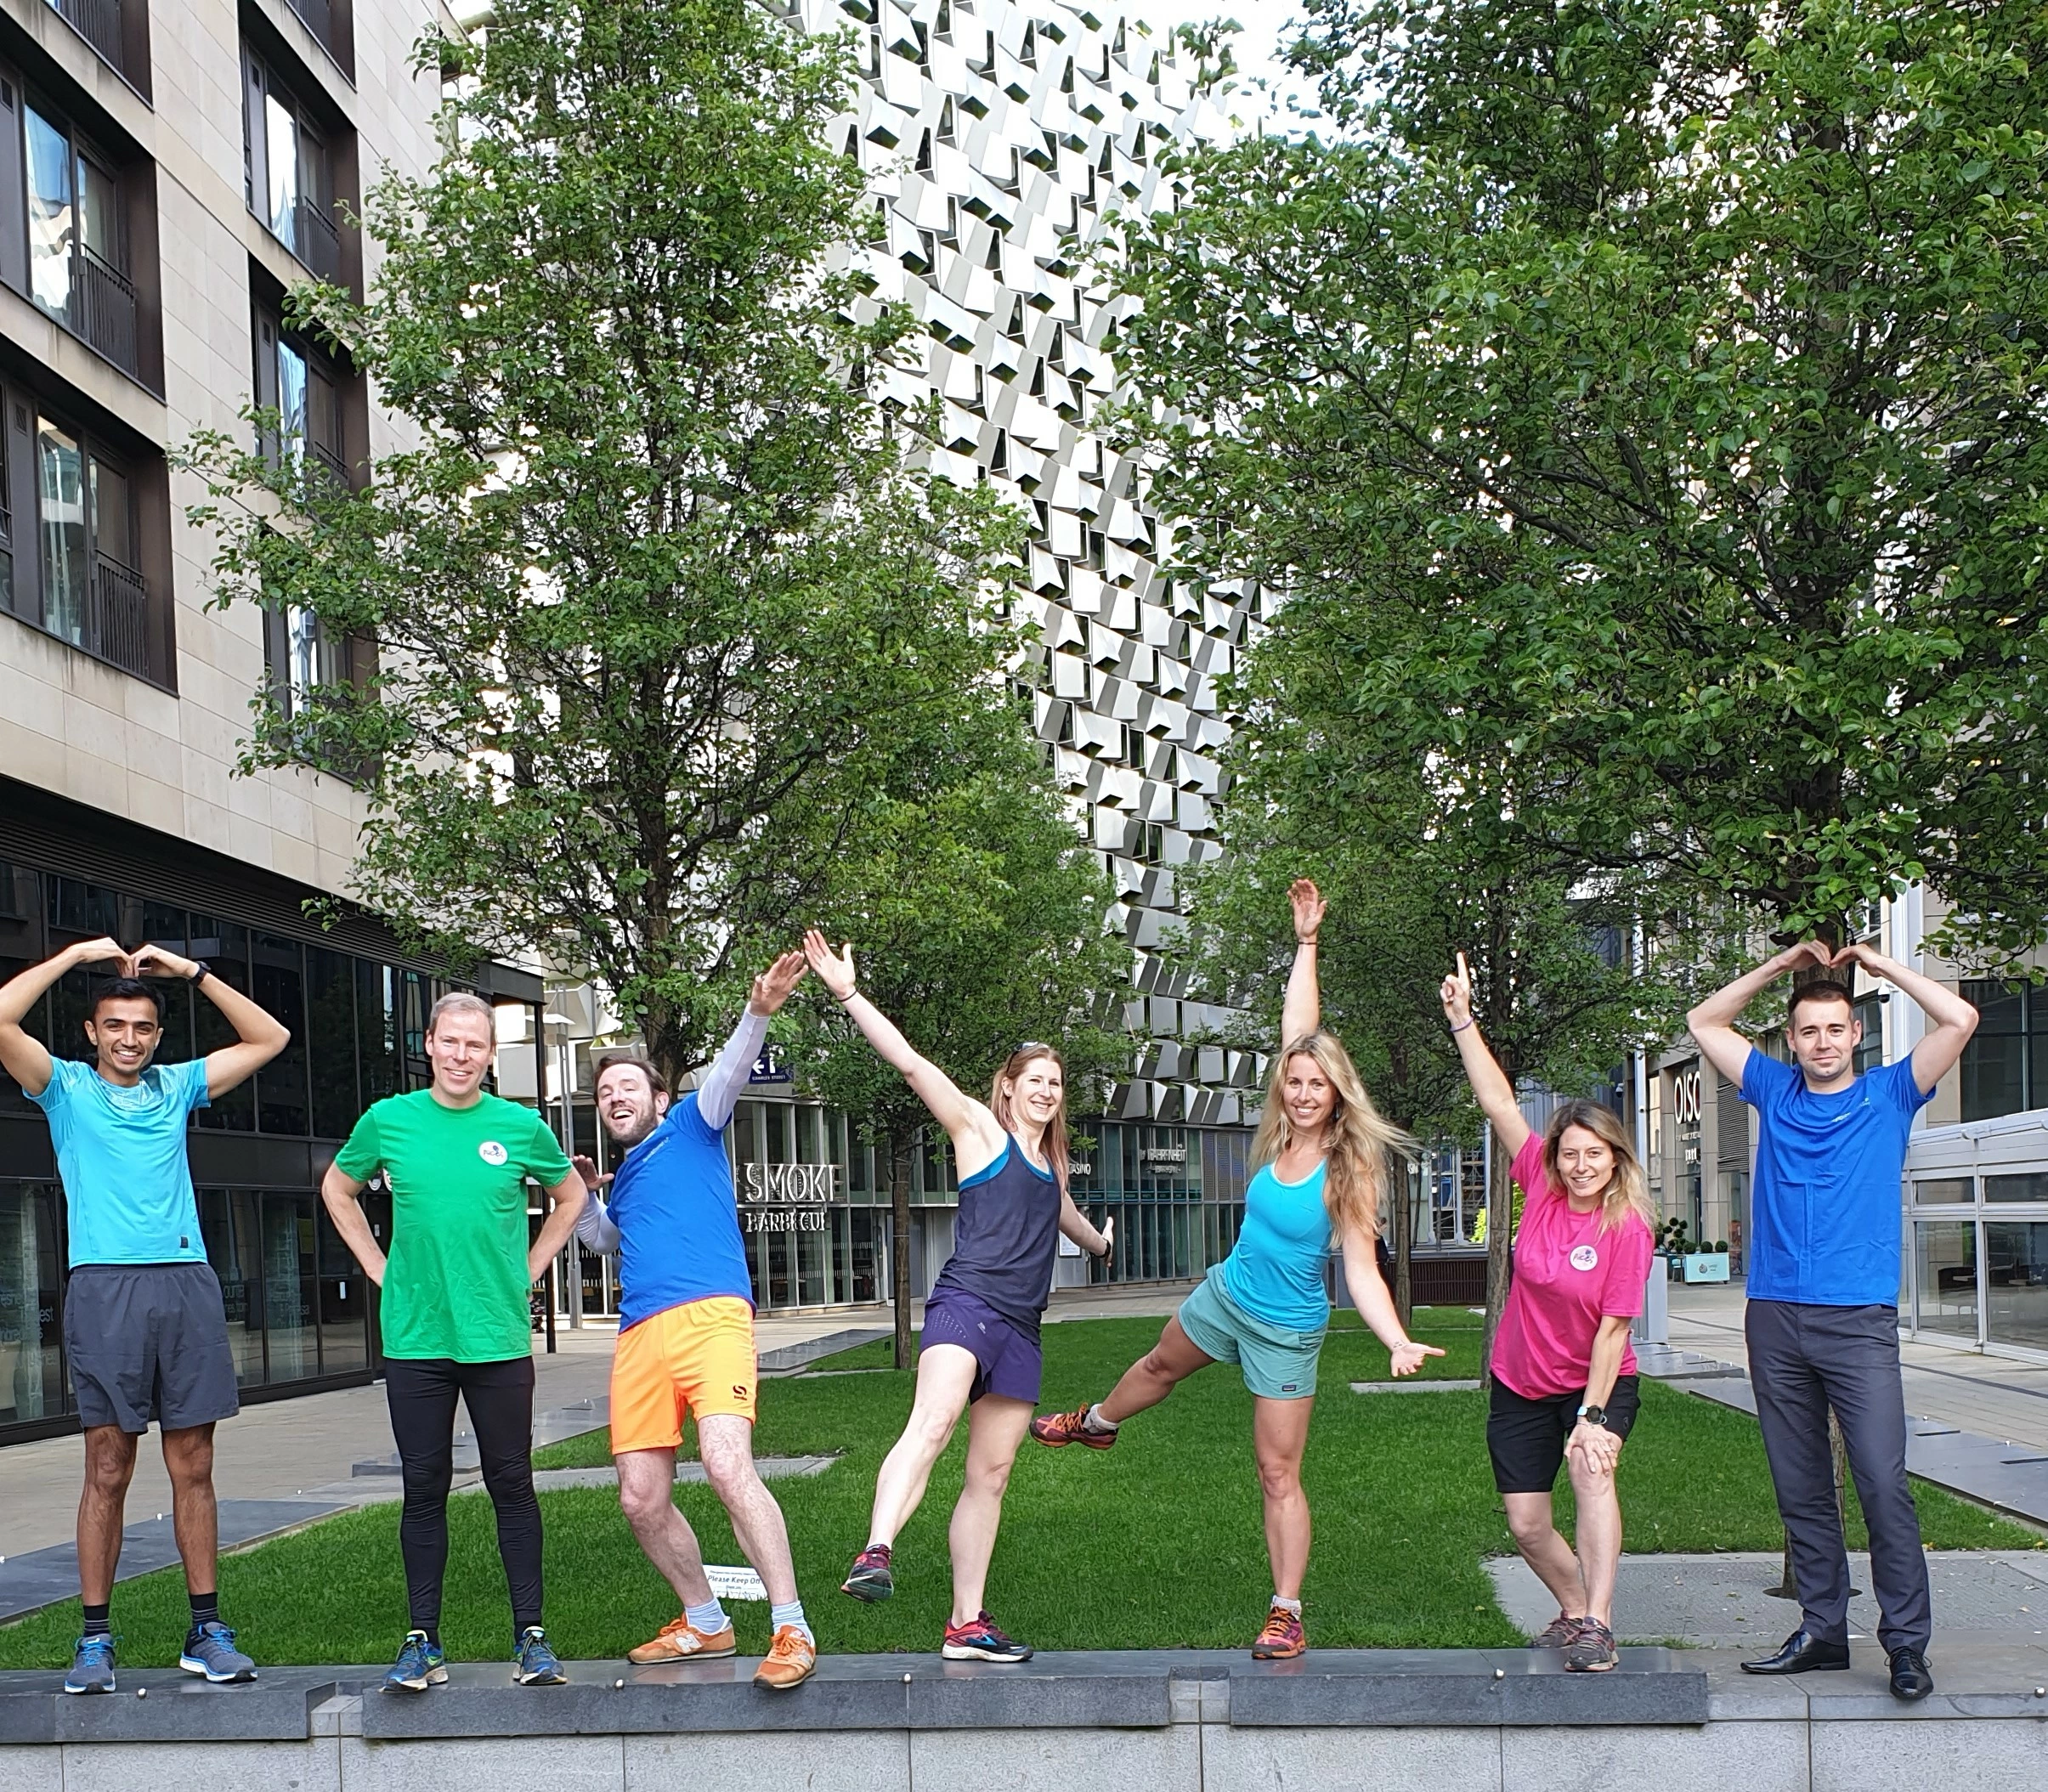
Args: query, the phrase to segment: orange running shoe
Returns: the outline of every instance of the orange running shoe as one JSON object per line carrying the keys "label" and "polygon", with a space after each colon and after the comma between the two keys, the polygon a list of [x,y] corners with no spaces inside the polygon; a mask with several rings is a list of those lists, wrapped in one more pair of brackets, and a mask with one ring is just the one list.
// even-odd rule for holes
{"label": "orange running shoe", "polygon": [[1029,1427],[1031,1435],[1040,1443],[1054,1448],[1076,1443],[1097,1450],[1106,1450],[1114,1444],[1117,1433],[1115,1429],[1101,1430],[1089,1428],[1085,1422],[1092,1406],[1088,1402],[1071,1411],[1054,1413],[1033,1418]]}
{"label": "orange running shoe", "polygon": [[663,1627],[656,1637],[629,1651],[627,1660],[636,1665],[648,1665],[689,1659],[704,1659],[730,1657],[738,1653],[734,1630],[729,1622],[721,1631],[707,1633],[698,1631],[689,1623],[687,1614],[680,1614]]}
{"label": "orange running shoe", "polygon": [[1300,1615],[1276,1604],[1271,1608],[1264,1625],[1252,1648],[1252,1656],[1258,1659],[1282,1659],[1298,1657],[1306,1652],[1305,1633]]}
{"label": "orange running shoe", "polygon": [[774,1690],[787,1690],[794,1687],[810,1676],[816,1667],[817,1654],[814,1642],[795,1626],[785,1625],[776,1629],[770,1650],[754,1676],[755,1684]]}

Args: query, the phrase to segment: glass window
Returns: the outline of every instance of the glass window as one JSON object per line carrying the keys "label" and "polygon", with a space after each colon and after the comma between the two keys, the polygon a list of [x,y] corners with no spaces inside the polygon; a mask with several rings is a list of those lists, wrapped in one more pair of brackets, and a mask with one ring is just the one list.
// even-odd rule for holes
{"label": "glass window", "polygon": [[71,298],[73,236],[76,226],[76,164],[68,133],[31,106],[25,109],[27,205],[31,295],[35,302],[60,319],[68,319]]}
{"label": "glass window", "polygon": [[1912,1184],[1913,1198],[1916,1204],[1927,1205],[1954,1203],[1969,1203],[1974,1199],[1973,1179],[1967,1177],[1918,1179]]}
{"label": "glass window", "polygon": [[400,1091],[403,1086],[399,1048],[397,972],[390,966],[359,959],[356,964],[357,1001],[357,1049],[361,1082],[360,1100],[362,1107]]}
{"label": "glass window", "polygon": [[300,195],[298,126],[296,112],[271,90],[263,94],[263,116],[268,178],[267,220],[273,233],[288,247],[298,250],[298,201]]}
{"label": "glass window", "polygon": [[322,1205],[315,1204],[314,1212],[319,1268],[319,1311],[320,1368],[325,1376],[365,1369],[368,1364],[368,1283],[333,1227]]}
{"label": "glass window", "polygon": [[198,1195],[207,1257],[221,1285],[229,1341],[235,1363],[238,1382],[244,1387],[261,1386],[266,1378],[261,1245],[257,1196],[247,1190],[201,1190]]}
{"label": "glass window", "polygon": [[76,159],[82,248],[102,264],[118,272],[126,273],[127,264],[117,184],[113,174],[82,154]]}
{"label": "glass window", "polygon": [[[240,924],[195,913],[190,919],[190,955],[207,961],[216,976],[241,993],[252,994],[249,963],[249,933]],[[195,1114],[195,1123],[205,1129],[246,1132],[255,1130],[256,1094],[253,1078],[222,1094]],[[194,1006],[195,1050],[201,1057],[235,1043],[239,1036],[218,1008],[201,993]]]}
{"label": "glass window", "polygon": [[37,494],[43,564],[43,627],[74,644],[83,644],[86,636],[88,579],[83,461],[78,438],[46,418],[37,417]]}
{"label": "glass window", "polygon": [[1984,1179],[1986,1201],[1990,1202],[2048,1202],[2048,1173],[2029,1173],[1986,1176]]}
{"label": "glass window", "polygon": [[319,1372],[318,1335],[314,1326],[316,1283],[312,1195],[265,1193],[263,1197],[263,1304],[268,1337],[268,1379],[274,1383],[312,1377]]}
{"label": "glass window", "polygon": [[57,1224],[58,1189],[48,1184],[0,1180],[0,1424],[52,1417],[70,1409],[60,1349],[59,1262]]}
{"label": "glass window", "polygon": [[1918,1290],[1915,1319],[1918,1329],[1974,1340],[1977,1334],[1977,1268],[1974,1222],[1936,1221],[1915,1224]]}
{"label": "glass window", "polygon": [[2027,986],[1987,982],[1965,982],[1961,992],[1979,1010],[1978,1027],[1965,1049],[1960,1062],[1960,1113],[1965,1122],[2022,1111],[2029,1105],[2029,1009],[2034,1006]]}
{"label": "glass window", "polygon": [[300,947],[297,941],[260,935],[253,941],[254,1000],[291,1032],[291,1043],[258,1072],[256,1078],[259,1130],[266,1133],[303,1137],[311,1130],[308,1093],[308,1050],[303,972]]}
{"label": "glass window", "polygon": [[362,1109],[357,1089],[355,986],[354,966],[347,956],[318,947],[308,947],[305,1037],[311,1071],[312,1131],[319,1137],[345,1139]]}
{"label": "glass window", "polygon": [[2048,1222],[1996,1222],[1985,1225],[1984,1277],[1987,1286],[1987,1323],[1989,1341],[2048,1350]]}

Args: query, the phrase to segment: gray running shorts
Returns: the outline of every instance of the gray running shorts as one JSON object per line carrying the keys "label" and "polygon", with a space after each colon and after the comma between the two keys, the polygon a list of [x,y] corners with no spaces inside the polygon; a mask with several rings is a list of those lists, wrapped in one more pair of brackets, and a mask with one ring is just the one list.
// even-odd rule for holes
{"label": "gray running shorts", "polygon": [[213,1269],[203,1262],[142,1265],[79,1265],[71,1269],[65,1295],[64,1337],[71,1381],[82,1424],[88,1428],[111,1425],[132,1434],[143,1433],[155,1419],[167,1431],[192,1427],[232,1416],[239,1411],[239,1392],[220,1287]]}

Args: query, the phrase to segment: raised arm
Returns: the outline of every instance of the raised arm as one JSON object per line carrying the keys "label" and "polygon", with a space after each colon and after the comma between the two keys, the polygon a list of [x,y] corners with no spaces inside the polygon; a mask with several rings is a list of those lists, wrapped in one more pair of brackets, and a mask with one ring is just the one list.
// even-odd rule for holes
{"label": "raised arm", "polygon": [[1512,1159],[1522,1148],[1533,1131],[1520,1111],[1513,1085],[1488,1048],[1471,1012],[1471,980],[1465,954],[1459,953],[1456,970],[1444,979],[1440,995],[1470,1086],[1500,1145]]}
{"label": "raised arm", "polygon": [[897,1070],[947,1133],[955,1149],[959,1172],[963,1177],[973,1174],[999,1156],[1004,1141],[991,1111],[982,1103],[966,1095],[940,1070],[913,1049],[897,1026],[858,992],[850,944],[834,956],[823,935],[815,929],[806,931],[804,946],[809,966],[842,1006],[880,1055]]}
{"label": "raised arm", "polygon": [[760,1054],[770,1018],[782,1007],[806,970],[803,953],[793,950],[783,954],[754,980],[749,1000],[732,1035],[698,1088],[698,1111],[713,1129],[722,1129],[732,1116],[738,1094]]}
{"label": "raised arm", "polygon": [[1859,964],[1871,975],[1891,981],[1916,1003],[1934,1026],[1915,1045],[1910,1060],[1915,1083],[1923,1094],[1931,1093],[1941,1077],[1955,1064],[1979,1022],[1978,1010],[1957,992],[1909,969],[1868,946],[1856,942],[1835,953],[1835,964]]}
{"label": "raised arm", "polygon": [[1284,996],[1281,1045],[1282,1049],[1317,1030],[1320,1020],[1320,1000],[1317,967],[1317,942],[1320,926],[1327,906],[1313,881],[1300,878],[1291,885],[1289,893],[1298,945]]}
{"label": "raised arm", "polygon": [[24,970],[0,987],[0,1066],[31,1096],[42,1094],[54,1074],[51,1056],[44,1044],[28,1033],[21,1024],[41,996],[71,970],[85,964],[111,961],[119,976],[134,974],[131,956],[110,937],[78,943]]}
{"label": "raised arm", "polygon": [[1747,1005],[1771,983],[1807,961],[1825,967],[1832,963],[1829,948],[1820,941],[1806,941],[1790,947],[1718,990],[1692,1009],[1687,1017],[1688,1029],[1703,1054],[1723,1076],[1740,1088],[1751,1046],[1734,1026]]}
{"label": "raised arm", "polygon": [[[290,1042],[290,1032],[264,1009],[210,971],[197,985],[200,992],[214,1005],[235,1029],[238,1043],[208,1054],[205,1060],[208,1097],[214,1100],[236,1087],[280,1054]],[[147,943],[134,954],[135,974],[189,981],[198,968],[197,962]]]}

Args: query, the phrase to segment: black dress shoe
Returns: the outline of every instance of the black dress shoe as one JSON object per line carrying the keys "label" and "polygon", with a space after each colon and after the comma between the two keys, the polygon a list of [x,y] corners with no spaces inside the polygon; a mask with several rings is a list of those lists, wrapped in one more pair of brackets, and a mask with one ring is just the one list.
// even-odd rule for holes
{"label": "black dress shoe", "polygon": [[1909,1647],[1901,1647],[1890,1652],[1890,1690],[1895,1698],[1906,1702],[1915,1702],[1925,1698],[1933,1690],[1933,1680],[1924,1654],[1920,1650]]}
{"label": "black dress shoe", "polygon": [[1774,1654],[1758,1660],[1741,1662],[1743,1671],[1764,1675],[1789,1675],[1816,1670],[1847,1670],[1851,1665],[1848,1644],[1820,1641],[1803,1628],[1795,1631]]}

